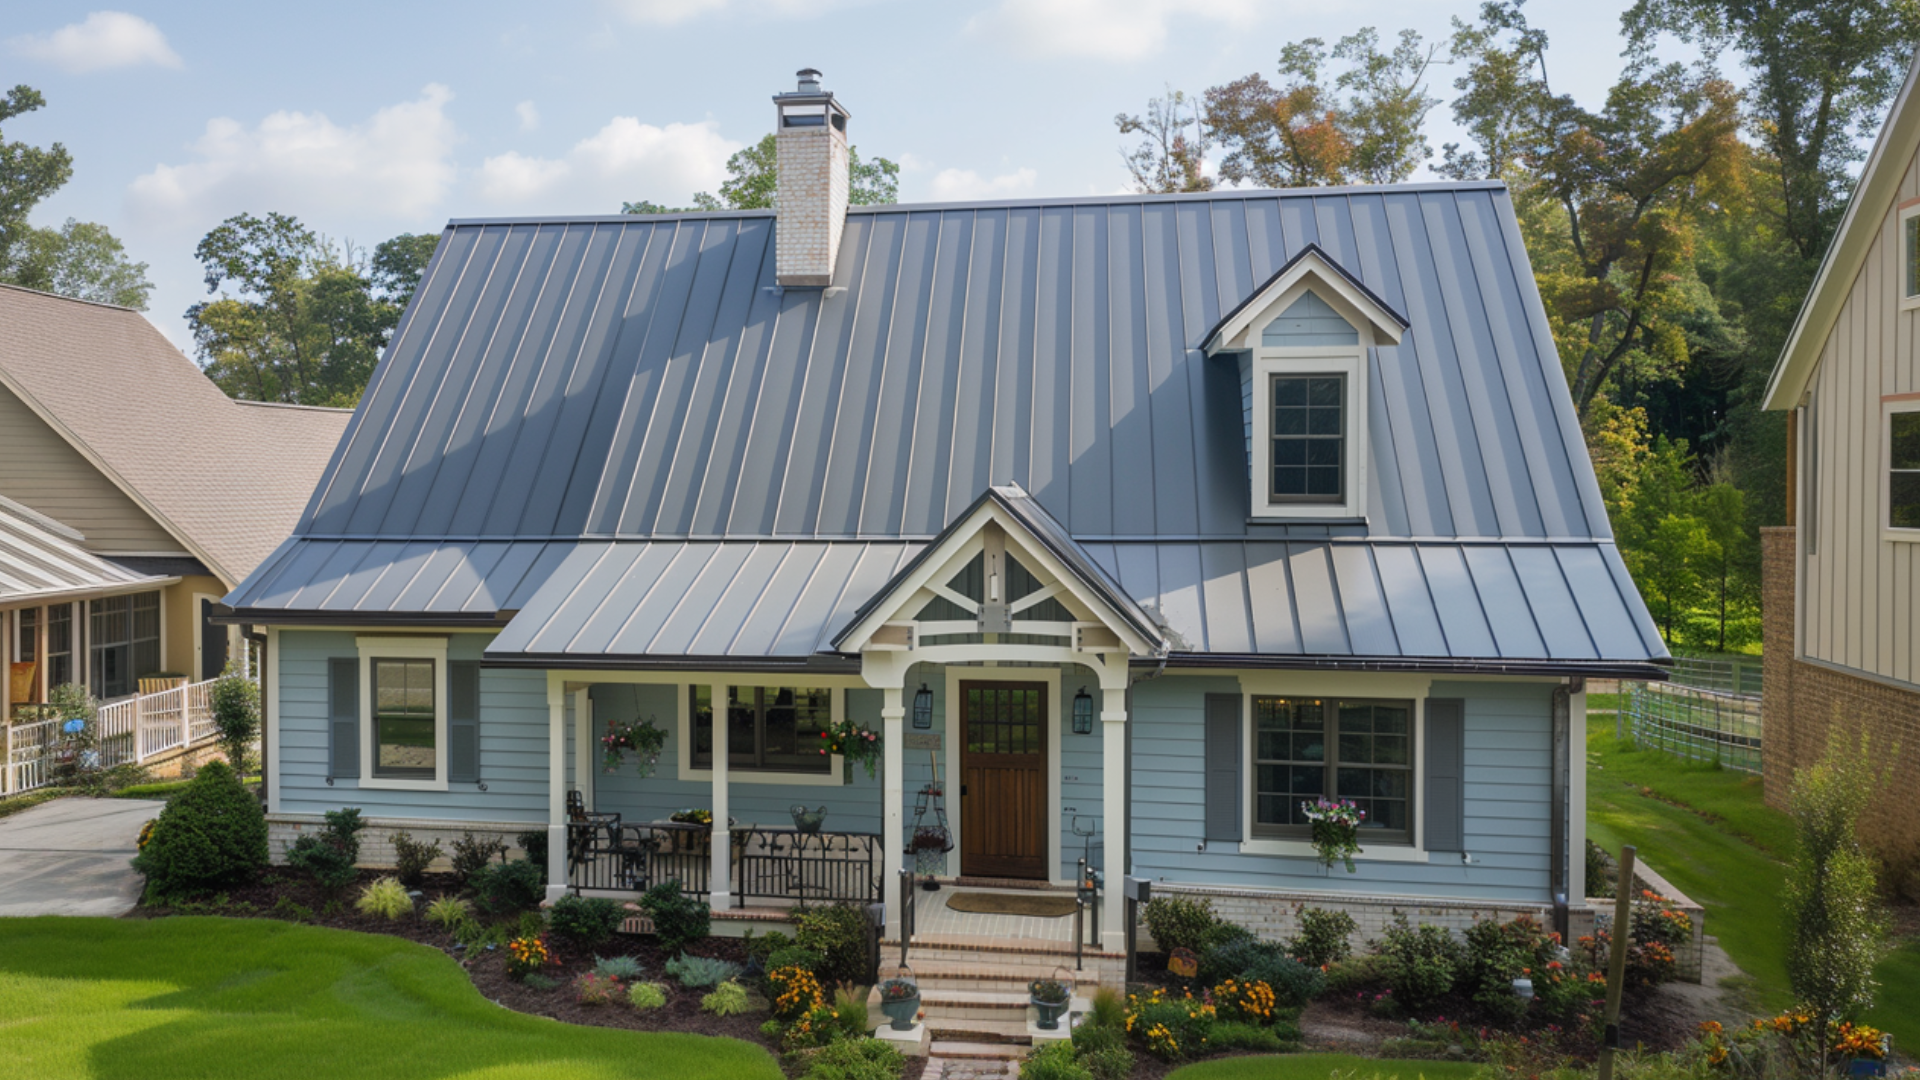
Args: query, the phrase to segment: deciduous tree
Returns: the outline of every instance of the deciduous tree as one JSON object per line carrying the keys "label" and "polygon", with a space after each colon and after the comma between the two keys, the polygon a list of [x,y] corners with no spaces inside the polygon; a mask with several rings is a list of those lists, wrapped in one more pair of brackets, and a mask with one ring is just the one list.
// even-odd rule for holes
{"label": "deciduous tree", "polygon": [[[776,136],[769,133],[760,141],[733,154],[727,162],[728,179],[721,184],[718,194],[703,192],[695,193],[692,208],[673,208],[648,200],[625,202],[620,212],[630,214],[669,213],[774,208],[777,174]],[[855,147],[849,147],[849,203],[855,205],[889,204],[897,201],[899,165],[885,158],[876,158],[869,162],[861,159]]]}
{"label": "deciduous tree", "polygon": [[1116,114],[1115,123],[1120,135],[1140,134],[1141,138],[1133,149],[1120,152],[1138,192],[1152,194],[1211,191],[1215,181],[1203,173],[1209,142],[1201,101],[1168,87],[1163,97],[1150,99],[1145,113],[1138,115]]}

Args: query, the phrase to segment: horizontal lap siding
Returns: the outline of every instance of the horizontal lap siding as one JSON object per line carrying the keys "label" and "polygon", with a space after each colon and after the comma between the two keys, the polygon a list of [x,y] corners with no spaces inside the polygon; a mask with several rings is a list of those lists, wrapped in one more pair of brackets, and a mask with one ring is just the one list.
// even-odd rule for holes
{"label": "horizontal lap siding", "polygon": [[1298,890],[1340,890],[1380,895],[1441,896],[1537,903],[1546,898],[1549,842],[1550,752],[1549,684],[1434,682],[1431,695],[1465,700],[1466,849],[1475,861],[1468,866],[1452,853],[1435,853],[1427,863],[1357,862],[1357,873],[1326,872],[1312,859],[1242,854],[1234,843],[1203,843],[1205,806],[1204,701],[1206,693],[1240,693],[1234,678],[1166,677],[1137,685],[1133,695],[1133,874],[1165,882]]}
{"label": "horizontal lap siding", "polygon": [[[359,807],[365,816],[455,820],[544,822],[547,815],[547,711],[543,673],[487,670],[481,672],[480,779],[485,791],[476,784],[451,784],[446,792],[362,790],[356,781],[337,778],[331,787],[326,782],[327,661],[332,657],[358,657],[353,633],[285,630],[279,633],[278,754],[280,762],[280,811],[315,814],[346,806]],[[479,660],[488,637],[476,634],[455,634],[450,638],[449,655],[451,660]]]}
{"label": "horizontal lap siding", "polygon": [[[1078,861],[1086,851],[1086,839],[1074,834],[1072,826],[1076,816],[1095,821],[1099,830],[1094,842],[1100,843],[1105,835],[1103,768],[1102,693],[1096,685],[1087,685],[1088,694],[1093,698],[1094,724],[1092,734],[1077,735],[1072,732],[1073,697],[1081,687],[1072,677],[1076,672],[1070,668],[1061,690],[1061,714],[1054,725],[1055,737],[1060,740],[1060,770],[1061,818],[1059,823],[1061,864],[1059,879],[1074,881]],[[1106,864],[1101,853],[1096,853],[1094,862],[1104,869]]]}

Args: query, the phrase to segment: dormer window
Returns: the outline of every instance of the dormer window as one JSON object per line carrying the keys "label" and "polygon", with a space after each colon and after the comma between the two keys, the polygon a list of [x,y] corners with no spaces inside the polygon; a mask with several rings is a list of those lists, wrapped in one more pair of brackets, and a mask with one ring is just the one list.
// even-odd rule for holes
{"label": "dormer window", "polygon": [[1251,520],[1356,521],[1365,519],[1369,467],[1367,421],[1368,368],[1374,347],[1397,345],[1407,322],[1316,246],[1309,245],[1223,319],[1204,341],[1206,353],[1234,353],[1238,361],[1245,423]]}

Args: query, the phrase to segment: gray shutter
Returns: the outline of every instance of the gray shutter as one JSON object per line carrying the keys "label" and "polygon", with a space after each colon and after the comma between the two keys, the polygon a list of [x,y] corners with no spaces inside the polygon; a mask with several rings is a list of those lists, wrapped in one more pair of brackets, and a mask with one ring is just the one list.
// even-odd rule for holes
{"label": "gray shutter", "polygon": [[1464,702],[1454,699],[1428,699],[1426,703],[1425,847],[1427,851],[1464,852]]}
{"label": "gray shutter", "polygon": [[1205,696],[1205,770],[1206,780],[1204,836],[1206,840],[1237,842],[1243,840],[1241,796],[1243,783],[1242,752],[1245,739],[1242,721],[1242,701],[1240,695],[1210,694]]}
{"label": "gray shutter", "polygon": [[358,757],[359,741],[359,658],[330,658],[328,670],[329,726],[328,778],[333,779],[358,779],[360,774]]}
{"label": "gray shutter", "polygon": [[448,664],[448,782],[453,783],[477,783],[479,778],[480,663],[473,661],[453,661]]}

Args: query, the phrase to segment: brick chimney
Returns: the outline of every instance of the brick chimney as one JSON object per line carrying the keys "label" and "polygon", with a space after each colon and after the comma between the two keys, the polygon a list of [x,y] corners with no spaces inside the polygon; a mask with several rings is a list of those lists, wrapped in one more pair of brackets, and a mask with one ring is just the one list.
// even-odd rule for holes
{"label": "brick chimney", "polygon": [[822,287],[830,285],[849,200],[849,150],[845,125],[850,114],[830,93],[821,89],[819,70],[808,68],[798,72],[798,90],[773,96],[776,107],[776,273],[779,284],[786,287]]}

